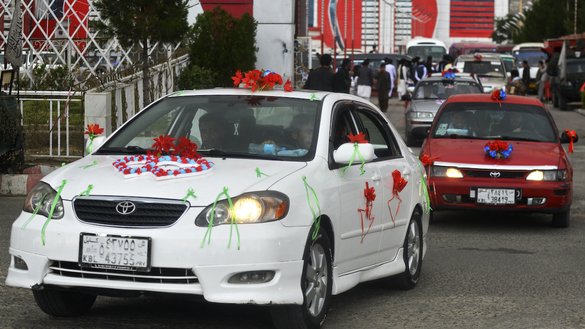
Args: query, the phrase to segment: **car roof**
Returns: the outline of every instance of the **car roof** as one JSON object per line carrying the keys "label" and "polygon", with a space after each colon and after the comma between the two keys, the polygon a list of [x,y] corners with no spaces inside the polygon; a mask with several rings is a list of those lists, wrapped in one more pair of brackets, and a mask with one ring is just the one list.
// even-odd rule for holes
{"label": "car roof", "polygon": [[497,60],[501,59],[500,54],[494,53],[479,53],[475,54],[470,54],[460,55],[456,60],[473,61],[475,60],[475,56],[478,54],[482,56],[482,60],[486,60],[491,59]]}
{"label": "car roof", "polygon": [[[477,103],[496,102],[491,98],[491,94],[458,94],[452,96],[448,98],[447,103],[453,103],[457,102],[462,103]],[[533,105],[543,107],[541,102],[537,98],[521,96],[510,95],[506,95],[506,99],[500,102],[507,103],[518,104]]]}
{"label": "car roof", "polygon": [[240,96],[238,95],[251,96],[266,96],[292,98],[314,100],[316,97],[318,100],[322,100],[329,95],[334,95],[353,100],[358,100],[363,102],[367,102],[362,98],[354,95],[343,93],[341,94],[332,92],[302,89],[296,89],[290,92],[287,92],[278,87],[273,90],[263,91],[256,91],[252,92],[250,89],[242,88],[216,88],[210,89],[188,90],[177,91],[164,97],[175,97],[198,96],[221,96],[223,95],[228,96],[233,95]]}

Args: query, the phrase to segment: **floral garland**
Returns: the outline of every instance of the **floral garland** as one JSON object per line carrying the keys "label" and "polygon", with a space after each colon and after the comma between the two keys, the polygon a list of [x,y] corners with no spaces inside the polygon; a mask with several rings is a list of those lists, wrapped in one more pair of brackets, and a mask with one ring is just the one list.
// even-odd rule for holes
{"label": "floral garland", "polygon": [[153,175],[158,179],[177,177],[178,176],[183,177],[188,175],[199,174],[205,172],[213,167],[213,163],[201,157],[197,152],[197,145],[185,137],[180,137],[175,145],[175,139],[167,135],[162,135],[154,139],[152,150],[149,150],[146,155],[127,156],[112,163],[115,168],[127,178],[134,177],[145,173],[149,173]]}
{"label": "floral garland", "polygon": [[501,89],[496,89],[492,91],[491,95],[491,99],[495,101],[504,101],[506,98],[506,93],[504,89],[503,88]]}
{"label": "floral garland", "polygon": [[474,56],[474,60],[477,61],[482,61],[482,59],[483,59],[481,54],[475,54]]}
{"label": "floral garland", "polygon": [[455,79],[456,77],[456,73],[458,73],[458,70],[456,69],[450,68],[445,70],[441,73],[443,78],[448,79]]}
{"label": "floral garland", "polygon": [[234,76],[232,76],[234,87],[239,87],[243,82],[244,88],[251,89],[252,92],[259,90],[261,91],[266,90],[272,90],[276,85],[283,85],[283,89],[288,92],[293,91],[292,83],[289,78],[284,84],[282,78],[279,74],[266,70],[261,70],[256,69],[245,72],[244,74],[239,70],[237,70]]}
{"label": "floral garland", "polygon": [[497,159],[506,159],[510,156],[513,149],[512,145],[500,140],[492,141],[487,143],[484,147],[484,152],[492,158]]}

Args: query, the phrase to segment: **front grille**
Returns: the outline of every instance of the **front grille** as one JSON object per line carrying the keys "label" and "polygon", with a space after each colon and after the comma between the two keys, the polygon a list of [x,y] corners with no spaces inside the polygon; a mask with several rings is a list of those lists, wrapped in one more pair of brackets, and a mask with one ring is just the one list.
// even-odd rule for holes
{"label": "front grille", "polygon": [[[527,173],[526,171],[507,171],[487,170],[463,169],[463,174],[467,177],[485,178],[504,179],[519,179],[524,178]],[[495,175],[491,173],[495,173],[499,173],[499,177],[494,177]]]}
{"label": "front grille", "polygon": [[[93,223],[111,226],[140,227],[151,227],[168,226],[176,222],[187,209],[187,204],[183,202],[171,200],[150,199],[113,199],[94,197],[83,197],[75,199],[73,203],[75,212],[78,218],[83,221]],[[135,205],[135,209],[132,213],[126,214],[121,214],[116,210],[119,203],[129,201]]]}
{"label": "front grille", "polygon": [[79,264],[74,262],[57,261],[53,261],[49,268],[51,273],[56,275],[68,277],[94,279],[98,279],[116,281],[139,282],[144,283],[174,284],[198,284],[198,278],[191,269],[183,268],[172,268],[152,267],[149,272],[144,272],[121,270],[116,270],[89,268],[81,268]]}

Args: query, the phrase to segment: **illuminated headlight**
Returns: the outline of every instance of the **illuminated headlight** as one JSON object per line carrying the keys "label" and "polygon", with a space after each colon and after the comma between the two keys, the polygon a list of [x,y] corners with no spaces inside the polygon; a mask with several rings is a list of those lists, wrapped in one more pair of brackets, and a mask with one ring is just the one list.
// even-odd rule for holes
{"label": "illuminated headlight", "polygon": [[198,216],[195,221],[196,226],[205,227],[211,223],[214,225],[230,224],[233,218],[236,224],[258,223],[279,220],[285,217],[288,212],[289,206],[289,200],[287,196],[279,192],[273,191],[263,191],[259,192],[247,193],[230,199],[231,203],[227,200],[218,201],[215,205],[210,205],[203,210]]}
{"label": "illuminated headlight", "polygon": [[463,174],[458,168],[449,167],[433,166],[432,168],[431,175],[434,177],[439,177],[458,178],[463,178]]}
{"label": "illuminated headlight", "polygon": [[543,170],[545,171],[537,170],[533,170],[526,178],[526,180],[535,181],[563,181],[567,179],[567,171],[565,170]]}
{"label": "illuminated headlight", "polygon": [[426,112],[413,111],[409,112],[409,117],[412,119],[433,119],[434,115],[432,112]]}
{"label": "illuminated headlight", "polygon": [[[51,186],[43,182],[40,182],[29,192],[25,200],[23,210],[32,213],[36,210],[37,214],[43,215],[48,217],[51,210],[52,205],[55,200],[57,193]],[[61,219],[64,214],[64,209],[61,197],[59,197],[56,201],[55,207],[52,215],[52,219]]]}

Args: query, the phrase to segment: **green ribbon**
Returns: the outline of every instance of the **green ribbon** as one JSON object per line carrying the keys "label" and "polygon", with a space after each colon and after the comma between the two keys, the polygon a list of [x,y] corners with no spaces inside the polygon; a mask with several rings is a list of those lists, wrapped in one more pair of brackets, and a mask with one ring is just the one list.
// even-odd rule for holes
{"label": "green ribbon", "polygon": [[310,101],[312,101],[319,100],[316,95],[315,93],[311,93],[310,97]]}
{"label": "green ribbon", "polygon": [[192,187],[189,187],[187,191],[187,193],[182,199],[183,202],[187,202],[187,200],[190,196],[191,197],[195,199],[197,198],[197,197]]}
{"label": "green ribbon", "polygon": [[90,154],[92,151],[92,147],[93,139],[96,137],[90,134],[89,137],[89,143],[86,148],[87,153]]}
{"label": "green ribbon", "polygon": [[360,175],[363,175],[365,172],[364,165],[365,167],[365,160],[362,155],[359,149],[358,143],[354,143],[354,150],[352,154],[351,158],[347,166],[342,169],[342,173],[345,173],[347,169],[351,167],[353,164],[353,162],[356,157],[357,156],[361,163],[360,168]]}
{"label": "green ribbon", "polygon": [[423,210],[426,214],[430,213],[431,209],[430,202],[430,196],[426,182],[425,175],[426,172],[421,162],[419,160],[418,164],[421,169],[422,173],[421,175],[420,182],[419,196],[424,196],[425,202],[426,203]]}
{"label": "green ribbon", "polygon": [[38,205],[34,210],[32,214],[28,219],[22,226],[21,229],[25,229],[26,227],[32,220],[36,215],[42,206],[43,202],[44,202],[46,197],[47,197],[47,193],[46,192],[43,196],[42,194],[41,200],[40,200]]}
{"label": "green ribbon", "polygon": [[[317,237],[320,228],[321,212],[319,201],[317,195],[315,191],[307,182],[306,176],[302,177],[306,193],[307,202],[312,213],[313,217],[314,229],[312,234],[312,238],[314,241]],[[314,207],[311,201],[311,197],[313,198],[317,211]]]}
{"label": "green ribbon", "polygon": [[41,231],[41,236],[42,244],[44,247],[45,243],[45,235],[46,229],[53,216],[54,210],[59,199],[63,189],[67,182],[66,180],[63,180],[61,185],[58,187],[57,192],[52,202],[50,210],[47,219],[44,224]]}
{"label": "green ribbon", "polygon": [[233,208],[234,210],[234,206],[230,196],[229,196],[227,187],[224,187],[222,192],[220,192],[213,203],[210,215],[211,219],[209,222],[207,230],[204,236],[200,247],[203,248],[207,237],[207,244],[210,244],[211,232],[213,225],[215,215],[215,211],[217,203],[223,194],[225,196],[229,205],[230,223],[230,232],[228,244],[228,248],[232,247],[231,246],[232,234],[235,226],[237,237],[237,249],[240,250],[240,236],[238,227],[235,218]]}
{"label": "green ribbon", "polygon": [[263,175],[268,177],[270,175],[268,175],[264,173],[263,173],[257,166],[256,171],[257,178],[261,178],[262,176]]}
{"label": "green ribbon", "polygon": [[93,166],[96,166],[98,164],[97,160],[93,160],[92,163],[91,163],[87,165],[81,166],[78,168],[84,169],[84,170],[89,168]]}
{"label": "green ribbon", "polygon": [[93,185],[91,184],[87,186],[89,187],[78,195],[82,196],[89,196],[93,188]]}

